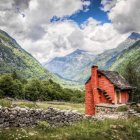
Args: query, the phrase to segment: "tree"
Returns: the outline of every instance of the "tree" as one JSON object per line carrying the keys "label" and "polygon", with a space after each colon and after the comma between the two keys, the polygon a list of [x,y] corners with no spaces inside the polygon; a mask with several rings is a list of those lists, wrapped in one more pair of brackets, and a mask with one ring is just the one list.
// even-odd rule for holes
{"label": "tree", "polygon": [[135,67],[131,61],[129,61],[125,69],[125,72],[123,76],[125,77],[125,78],[129,83],[131,85],[134,87],[136,87],[136,90],[131,94],[132,96],[132,101],[140,102],[140,74],[138,70],[136,69],[135,68]]}
{"label": "tree", "polygon": [[22,91],[23,88],[21,82],[18,80],[14,80],[11,75],[5,75],[1,77],[0,80],[0,86],[1,92],[2,92],[4,96],[8,96],[14,98],[16,97],[19,98],[21,97],[23,90]]}
{"label": "tree", "polygon": [[39,99],[40,95],[42,92],[42,88],[41,81],[37,80],[32,80],[27,83],[29,84],[26,84],[24,90],[26,100],[27,99],[33,101],[35,101]]}

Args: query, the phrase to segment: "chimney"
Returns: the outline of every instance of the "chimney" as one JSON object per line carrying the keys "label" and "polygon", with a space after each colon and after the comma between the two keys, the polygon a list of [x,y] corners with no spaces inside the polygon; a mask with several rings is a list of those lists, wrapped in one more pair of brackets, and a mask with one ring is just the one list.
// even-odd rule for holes
{"label": "chimney", "polygon": [[91,73],[91,80],[93,93],[94,99],[94,103],[97,104],[100,102],[99,97],[99,93],[97,89],[98,87],[98,73],[97,75],[98,66],[92,66]]}

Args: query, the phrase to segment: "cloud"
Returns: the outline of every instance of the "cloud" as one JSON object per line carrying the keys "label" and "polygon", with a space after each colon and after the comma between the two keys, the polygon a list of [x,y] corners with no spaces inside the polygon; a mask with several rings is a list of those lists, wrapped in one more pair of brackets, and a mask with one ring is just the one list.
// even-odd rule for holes
{"label": "cloud", "polygon": [[[45,31],[43,27],[45,25],[49,23],[50,23],[50,19],[54,16],[60,17],[67,16],[71,15],[82,10],[86,7],[86,9],[87,9],[90,3],[89,1],[73,0],[59,0],[59,3],[58,0],[5,0],[4,2],[1,0],[0,1],[0,27],[5,30],[9,32],[13,35],[21,36],[21,38],[23,38],[27,37],[35,41],[35,40],[40,39],[45,35]],[[22,36],[21,33],[24,33]]]}
{"label": "cloud", "polygon": [[[115,0],[111,2],[107,1],[108,0],[103,0],[102,3],[104,6],[104,8],[102,8],[106,11],[109,11],[108,14],[109,19],[111,20],[114,27],[121,33],[126,33],[135,31],[136,32],[140,32],[140,1],[138,0]],[[107,7],[112,7],[110,8]]]}
{"label": "cloud", "polygon": [[82,29],[74,22],[66,20],[67,21],[52,23],[48,24],[44,27],[46,32],[42,39],[35,42],[33,42],[29,40],[24,41],[23,47],[28,51],[32,53],[34,57],[38,59],[41,63],[57,56],[63,56],[79,48],[85,50],[89,51],[95,54],[99,54],[105,50],[110,49],[115,47],[120,43],[125,40],[128,35],[127,34],[123,35],[119,33],[116,31],[111,23],[106,23],[102,25],[102,24],[94,19],[90,18],[85,24]]}
{"label": "cloud", "polygon": [[[85,50],[90,51],[96,54],[98,54],[108,49],[115,48],[116,46],[127,38],[128,34],[124,34],[117,31],[123,31],[123,33],[127,33],[129,30],[122,28],[122,22],[126,25],[125,20],[122,20],[121,17],[127,17],[124,12],[120,13],[117,7],[119,4],[121,9],[123,7],[118,0],[113,4],[106,1],[102,2],[105,11],[108,11],[108,15],[114,24],[110,23],[106,23],[102,24],[98,21],[92,18],[90,18],[86,21],[80,27],[74,22],[70,20],[66,20],[52,23],[51,24],[50,19],[55,16],[60,17],[71,15],[82,10],[88,9],[90,2],[82,0],[59,0],[59,4],[57,0],[25,0],[25,4],[22,0],[4,0],[8,3],[5,4],[2,0],[0,0],[0,28],[7,32],[16,39],[23,48],[29,52],[36,58],[41,62],[43,62],[57,56],[63,56],[79,48]],[[131,6],[128,11],[126,9],[126,14],[128,14]],[[117,26],[121,24],[121,26]],[[23,13],[25,16],[24,18]]]}
{"label": "cloud", "polygon": [[102,0],[101,3],[102,6],[101,9],[106,12],[110,11],[115,5],[117,2],[117,0]]}

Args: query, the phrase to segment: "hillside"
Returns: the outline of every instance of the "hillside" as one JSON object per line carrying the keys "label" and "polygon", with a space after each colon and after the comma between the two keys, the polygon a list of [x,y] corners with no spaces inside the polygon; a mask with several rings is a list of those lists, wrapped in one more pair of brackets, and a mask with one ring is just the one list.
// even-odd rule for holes
{"label": "hillside", "polygon": [[58,75],[54,74],[43,68],[41,64],[30,54],[23,49],[16,41],[15,39],[14,39],[5,32],[1,30],[0,31],[0,74],[12,73],[16,71],[16,72],[21,78],[28,79],[51,79],[65,87],[72,88],[82,88],[80,87],[82,86],[75,82],[69,81],[63,78]]}
{"label": "hillside", "polygon": [[138,41],[133,45],[126,50],[123,51],[122,55],[120,55],[120,56],[111,67],[110,69],[113,70],[115,70],[119,72],[123,75],[125,75],[126,70],[128,65],[131,63],[131,67],[133,67],[137,73],[140,73],[140,40]]}
{"label": "hillside", "polygon": [[42,79],[47,78],[51,78],[52,76],[48,71],[44,69],[41,65],[36,59],[23,49],[21,47],[16,41],[5,32],[1,30],[0,31],[0,73],[2,74],[7,73],[11,73],[14,71],[15,71],[23,78],[29,79],[32,78],[37,78]]}

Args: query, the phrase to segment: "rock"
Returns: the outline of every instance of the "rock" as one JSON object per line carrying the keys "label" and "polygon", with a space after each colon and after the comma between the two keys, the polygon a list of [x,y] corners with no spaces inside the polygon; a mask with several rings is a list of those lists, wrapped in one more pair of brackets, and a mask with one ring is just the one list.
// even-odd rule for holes
{"label": "rock", "polygon": [[11,127],[24,127],[33,126],[37,125],[39,121],[46,121],[50,124],[56,126],[54,127],[61,125],[70,125],[74,122],[79,121],[83,119],[84,119],[83,115],[77,112],[78,111],[65,110],[61,110],[50,107],[46,110],[38,109],[20,108],[21,107],[9,108],[3,108],[3,106],[0,110],[0,127],[6,127],[4,128]]}
{"label": "rock", "polygon": [[0,118],[0,123],[1,125],[4,121],[4,118]]}
{"label": "rock", "polygon": [[117,125],[110,125],[110,128],[113,129],[117,129]]}

